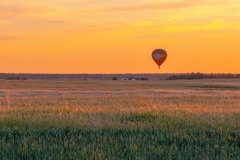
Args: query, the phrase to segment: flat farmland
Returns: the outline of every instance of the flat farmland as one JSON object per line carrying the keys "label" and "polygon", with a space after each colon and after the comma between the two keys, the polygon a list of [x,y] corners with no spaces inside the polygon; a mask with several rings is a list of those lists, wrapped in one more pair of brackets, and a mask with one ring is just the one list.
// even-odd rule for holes
{"label": "flat farmland", "polygon": [[216,80],[143,81],[106,81],[78,80],[12,81],[0,80],[0,159],[240,159],[240,80],[214,79]]}

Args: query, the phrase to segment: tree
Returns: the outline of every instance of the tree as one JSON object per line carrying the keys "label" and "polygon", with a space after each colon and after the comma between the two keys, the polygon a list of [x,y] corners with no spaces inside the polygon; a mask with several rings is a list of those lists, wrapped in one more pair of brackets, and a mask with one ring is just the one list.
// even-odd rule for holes
{"label": "tree", "polygon": [[113,77],[112,80],[117,80],[117,77]]}

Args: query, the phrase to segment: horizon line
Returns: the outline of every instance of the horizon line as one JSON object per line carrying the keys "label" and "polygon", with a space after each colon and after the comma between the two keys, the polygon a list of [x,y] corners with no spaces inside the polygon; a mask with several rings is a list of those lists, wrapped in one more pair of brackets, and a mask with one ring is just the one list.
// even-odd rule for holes
{"label": "horizon line", "polygon": [[124,73],[42,73],[44,72],[40,73],[27,73],[21,72],[23,73],[18,72],[20,73],[14,72],[0,72],[0,74],[36,74],[34,75],[39,74],[51,74],[55,75],[60,74],[66,75],[79,74],[79,75],[82,74],[90,74],[88,75],[100,74],[111,75],[116,74],[189,74],[194,73],[209,74],[240,74],[240,71],[239,73],[231,72],[172,72],[156,73],[152,73],[148,72],[148,73],[147,72],[141,73],[126,73],[128,72]]}

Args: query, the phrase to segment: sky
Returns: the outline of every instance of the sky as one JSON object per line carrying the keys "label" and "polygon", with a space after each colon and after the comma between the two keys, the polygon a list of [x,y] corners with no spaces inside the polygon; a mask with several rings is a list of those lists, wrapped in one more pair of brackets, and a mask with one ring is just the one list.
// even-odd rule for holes
{"label": "sky", "polygon": [[[22,0],[0,0],[0,73],[118,73],[181,73],[192,72],[215,73],[240,73],[240,0],[234,0],[131,0]],[[164,48],[168,53],[168,58],[159,70],[157,66],[151,58],[152,51],[157,48]]]}

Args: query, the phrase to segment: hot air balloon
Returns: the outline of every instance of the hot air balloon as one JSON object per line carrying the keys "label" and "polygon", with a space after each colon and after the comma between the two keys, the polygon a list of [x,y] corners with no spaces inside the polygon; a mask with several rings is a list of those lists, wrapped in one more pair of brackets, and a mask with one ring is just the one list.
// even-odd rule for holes
{"label": "hot air balloon", "polygon": [[155,62],[159,67],[160,69],[160,67],[165,60],[166,60],[167,56],[167,52],[165,50],[161,49],[155,49],[152,53],[152,57]]}

